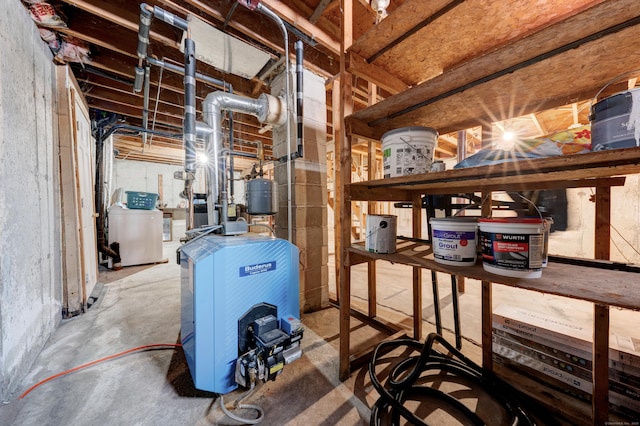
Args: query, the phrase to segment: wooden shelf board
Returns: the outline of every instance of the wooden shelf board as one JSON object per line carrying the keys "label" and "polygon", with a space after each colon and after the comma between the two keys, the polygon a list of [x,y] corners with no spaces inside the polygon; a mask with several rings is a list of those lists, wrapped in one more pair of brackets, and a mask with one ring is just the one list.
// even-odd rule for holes
{"label": "wooden shelf board", "polygon": [[[374,199],[366,194],[371,193],[379,200],[386,200],[382,195],[386,191],[390,197],[397,191],[419,191],[430,194],[451,194],[482,191],[536,189],[607,186],[619,186],[624,181],[613,179],[596,179],[611,176],[619,176],[640,172],[640,147],[630,148],[554,157],[530,159],[498,164],[391,178],[353,183],[349,185],[351,200]],[[401,197],[395,196],[394,200],[410,196],[404,193]]]}
{"label": "wooden shelf board", "polygon": [[[639,13],[633,0],[616,0],[603,2],[567,20],[544,28],[530,36],[522,38],[482,55],[472,57],[436,76],[351,115],[348,119],[363,122],[362,126],[353,126],[354,132],[369,126],[362,136],[380,139],[386,131],[403,127],[420,125],[432,127],[443,134],[592,98],[604,86],[614,78],[637,68],[638,54],[636,41],[640,36]],[[399,61],[403,67],[410,63],[420,65],[433,59],[426,56]],[[583,78],[580,70],[588,70],[588,78]],[[355,52],[365,57],[364,52]]]}
{"label": "wooden shelf board", "polygon": [[482,281],[486,281],[518,288],[566,297],[590,302],[633,310],[640,310],[640,292],[638,288],[640,281],[640,275],[635,273],[556,263],[551,262],[543,270],[541,278],[529,279],[503,276],[484,271],[480,262],[473,266],[450,266],[435,262],[429,245],[397,240],[397,252],[392,254],[381,254],[366,252],[363,243],[358,243],[351,246],[348,252],[355,254],[357,259],[368,258],[423,268],[454,275],[459,275]]}
{"label": "wooden shelf board", "polygon": [[[542,31],[547,36],[538,41],[536,48],[525,52],[514,49],[511,56],[519,56],[523,54],[535,54],[536,50],[553,48],[566,42],[567,37],[553,37],[560,29],[555,28],[576,15],[585,15],[585,11],[603,0],[575,0],[569,3],[564,0],[548,0],[534,8],[525,2],[487,2],[483,0],[466,0],[457,4],[449,0],[407,0],[386,18],[353,43],[350,50],[411,85],[424,81],[472,58],[481,56]],[[617,9],[609,10],[608,15],[600,16],[588,13],[575,27],[585,34],[625,13],[620,4]],[[500,64],[509,63],[505,58]],[[517,17],[517,19],[505,19],[505,17]]]}

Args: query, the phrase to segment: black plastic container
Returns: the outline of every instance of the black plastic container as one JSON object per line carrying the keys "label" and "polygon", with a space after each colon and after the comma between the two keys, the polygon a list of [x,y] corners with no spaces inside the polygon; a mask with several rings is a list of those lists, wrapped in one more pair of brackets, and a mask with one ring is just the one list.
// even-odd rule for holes
{"label": "black plastic container", "polygon": [[613,95],[600,101],[593,105],[590,118],[591,122],[591,130],[592,150],[597,151],[601,150],[634,147],[638,146],[636,139],[636,127],[640,137],[640,89],[634,89]]}

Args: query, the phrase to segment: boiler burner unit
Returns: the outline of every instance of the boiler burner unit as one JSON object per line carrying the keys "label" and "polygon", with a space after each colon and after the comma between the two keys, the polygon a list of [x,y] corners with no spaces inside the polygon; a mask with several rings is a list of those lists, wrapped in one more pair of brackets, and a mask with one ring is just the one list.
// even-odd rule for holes
{"label": "boiler burner unit", "polygon": [[298,248],[285,240],[257,235],[229,236],[209,235],[187,242],[181,249],[181,291],[182,297],[181,342],[196,389],[224,394],[235,390],[239,385],[250,389],[260,381],[274,380],[286,365],[302,357],[301,342],[303,331],[299,318],[299,305]]}

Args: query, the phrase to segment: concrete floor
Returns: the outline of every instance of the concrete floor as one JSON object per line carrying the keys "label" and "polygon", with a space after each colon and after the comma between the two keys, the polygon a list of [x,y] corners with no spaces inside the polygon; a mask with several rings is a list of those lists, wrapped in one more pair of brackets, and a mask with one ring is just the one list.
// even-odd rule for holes
{"label": "concrete floor", "polygon": [[[0,408],[0,425],[226,425],[241,424],[229,418],[221,411],[217,395],[195,389],[181,348],[141,351],[98,363],[89,367],[54,379],[36,388],[21,399],[16,399]],[[20,393],[44,379],[78,366],[140,346],[159,344],[174,345],[179,342],[180,322],[180,269],[175,263],[176,243],[165,243],[165,252],[168,262],[164,264],[128,267],[118,271],[102,270],[99,279],[104,286],[98,301],[84,315],[64,321],[47,344],[21,386]],[[244,403],[259,405],[264,411],[264,425],[300,425],[369,424],[369,409],[366,403],[354,395],[353,383],[341,383],[338,379],[337,350],[337,310],[333,308],[304,316],[305,333],[303,341],[304,356],[293,364],[287,366],[277,380],[263,385]],[[224,396],[226,402],[231,402],[244,392],[237,391]],[[239,411],[248,418],[256,413]]]}
{"label": "concrete floor", "polygon": [[[199,391],[194,388],[182,349],[167,347],[163,349],[140,351],[97,363],[89,367],[51,380],[34,389],[22,399],[16,398],[0,408],[0,425],[228,425],[241,424],[225,415],[220,408],[220,398],[215,394]],[[40,381],[83,364],[144,345],[179,343],[180,321],[180,269],[175,263],[176,242],[167,242],[164,248],[168,262],[163,264],[128,267],[119,271],[101,270],[100,281],[104,285],[98,301],[84,315],[64,321],[56,331],[23,381],[19,392],[23,392]],[[264,425],[369,425],[370,408],[378,397],[370,382],[366,369],[355,371],[348,381],[338,381],[338,309],[329,308],[322,311],[304,315],[303,358],[286,367],[278,380],[262,385],[245,403],[259,405],[264,411]],[[396,322],[410,324],[411,296],[411,268],[383,263],[378,269],[378,296],[380,314]],[[480,342],[479,286],[470,281],[460,299],[465,354],[477,362],[481,361],[479,349],[473,342]],[[493,293],[497,304],[504,303],[537,306],[566,315],[566,300],[533,293],[525,297],[501,285]],[[387,336],[353,319],[352,324],[352,353]],[[452,318],[450,284],[443,278],[439,287],[445,335],[451,341]],[[354,302],[366,300],[366,270],[359,266],[354,268],[352,281]],[[434,331],[433,302],[427,275],[423,301],[426,333]],[[430,423],[439,425],[462,424],[450,416],[433,411]],[[588,321],[591,306],[577,303],[571,313]],[[616,311],[612,315],[612,327],[628,325],[625,317],[616,323]],[[237,391],[224,397],[226,402],[232,401],[243,392]],[[240,411],[241,416],[249,417],[254,413]]]}

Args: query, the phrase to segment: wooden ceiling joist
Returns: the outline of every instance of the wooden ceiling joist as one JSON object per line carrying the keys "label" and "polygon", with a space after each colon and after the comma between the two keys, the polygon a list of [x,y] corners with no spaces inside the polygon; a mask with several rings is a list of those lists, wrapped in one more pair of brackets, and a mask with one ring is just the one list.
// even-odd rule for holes
{"label": "wooden ceiling joist", "polygon": [[[355,118],[369,124],[378,124],[375,136],[393,128],[419,124],[429,125],[445,133],[486,123],[500,121],[515,115],[522,115],[588,98],[614,77],[628,70],[627,62],[620,61],[620,57],[639,57],[634,41],[640,34],[640,12],[633,6],[635,0],[620,0],[601,3],[571,18],[548,27],[484,56],[471,60],[459,67],[395,96],[390,97],[363,112],[354,114]],[[576,64],[590,70],[590,80],[580,79],[578,74],[571,84],[567,84],[566,73],[576,69]],[[477,105],[485,105],[485,116],[478,116]],[[416,117],[429,117],[428,123]],[[543,81],[538,75],[547,75]],[[474,106],[469,107],[470,99]]]}

